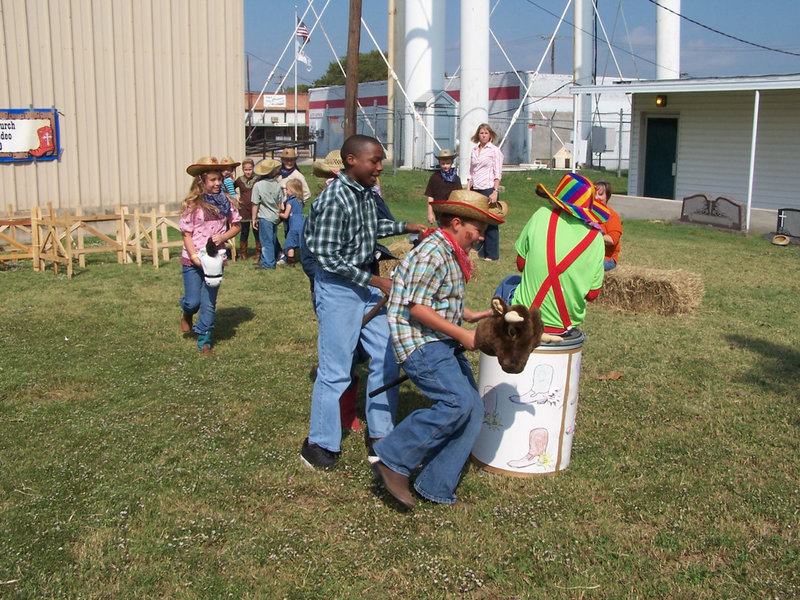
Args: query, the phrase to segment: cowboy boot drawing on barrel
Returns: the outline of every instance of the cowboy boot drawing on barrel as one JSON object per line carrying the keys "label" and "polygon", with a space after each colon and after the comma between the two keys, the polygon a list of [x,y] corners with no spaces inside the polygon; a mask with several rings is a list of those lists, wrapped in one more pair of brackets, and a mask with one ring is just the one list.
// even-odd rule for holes
{"label": "cowboy boot drawing on barrel", "polygon": [[546,452],[549,436],[547,428],[533,428],[529,434],[529,450],[524,456],[516,460],[508,461],[508,466],[514,468],[524,468],[534,465],[545,466],[549,461]]}

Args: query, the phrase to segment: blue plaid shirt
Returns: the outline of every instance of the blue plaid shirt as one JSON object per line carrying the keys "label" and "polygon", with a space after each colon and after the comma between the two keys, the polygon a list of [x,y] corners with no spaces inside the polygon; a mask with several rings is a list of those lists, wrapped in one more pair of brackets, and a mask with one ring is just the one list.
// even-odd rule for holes
{"label": "blue plaid shirt", "polygon": [[322,269],[365,287],[369,284],[372,275],[369,268],[374,259],[377,239],[406,232],[406,222],[378,219],[374,192],[355,181],[341,171],[338,177],[311,204],[305,230],[305,241]]}
{"label": "blue plaid shirt", "polygon": [[438,230],[430,234],[404,258],[395,270],[392,287],[387,306],[387,313],[394,354],[398,363],[402,364],[415,349],[431,341],[451,339],[446,335],[423,325],[411,316],[409,304],[419,304],[431,307],[442,317],[455,324],[461,325],[464,305],[465,279],[450,244]]}

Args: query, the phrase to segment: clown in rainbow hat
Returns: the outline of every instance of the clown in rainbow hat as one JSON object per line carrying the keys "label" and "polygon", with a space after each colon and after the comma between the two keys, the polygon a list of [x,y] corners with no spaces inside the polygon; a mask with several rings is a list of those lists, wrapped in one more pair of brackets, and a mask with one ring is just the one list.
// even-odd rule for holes
{"label": "clown in rainbow hat", "polygon": [[562,179],[553,194],[540,182],[535,190],[538,195],[549,200],[552,205],[539,208],[528,221],[516,242],[517,266],[521,274],[506,277],[495,292],[510,304],[534,305],[538,307],[547,333],[561,334],[583,323],[586,311],[586,302],[598,297],[603,280],[604,244],[600,226],[609,219],[608,208],[595,201],[595,187],[590,180],[576,173],[567,173]]}

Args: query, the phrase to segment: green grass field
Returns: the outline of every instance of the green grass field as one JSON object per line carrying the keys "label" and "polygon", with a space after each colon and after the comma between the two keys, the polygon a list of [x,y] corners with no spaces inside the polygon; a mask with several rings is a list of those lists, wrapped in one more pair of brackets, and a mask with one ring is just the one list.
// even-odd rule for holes
{"label": "green grass field", "polygon": [[[625,222],[621,261],[636,266],[689,270],[702,275],[707,292],[698,312],[673,317],[629,313],[599,306],[588,309],[577,425],[570,468],[558,475],[516,480],[469,467],[457,492],[465,504],[454,508],[419,502],[413,514],[400,513],[369,473],[363,439],[353,434],[344,440],[341,464],[331,473],[312,472],[299,463],[299,448],[307,430],[312,383],[308,375],[316,362],[316,328],[305,276],[299,268],[259,273],[250,262],[229,265],[219,296],[213,357],[204,357],[179,331],[180,266],[175,259],[159,268],[117,265],[113,255],[92,255],[71,280],[18,263],[0,276],[0,597],[17,598],[556,598],[792,598],[800,595],[800,316],[800,247],[775,247],[764,239],[660,222]],[[513,242],[530,214],[543,203],[532,191],[539,178],[553,188],[559,176],[536,173],[508,173],[503,182],[512,213],[501,231],[501,261],[480,264],[478,278],[467,287],[468,306],[486,307],[496,283],[513,269]],[[425,172],[383,176],[384,192],[396,217],[423,221]],[[401,416],[425,401],[408,381],[401,389]],[[613,369],[624,374],[620,380],[599,380]]]}

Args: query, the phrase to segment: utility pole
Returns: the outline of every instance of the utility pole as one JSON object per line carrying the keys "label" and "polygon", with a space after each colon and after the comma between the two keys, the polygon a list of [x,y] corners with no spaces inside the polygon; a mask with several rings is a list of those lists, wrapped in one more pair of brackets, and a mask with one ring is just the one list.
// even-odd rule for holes
{"label": "utility pole", "polygon": [[544,40],[550,40],[552,37],[552,42],[550,48],[550,58],[551,74],[554,74],[555,70],[554,68],[555,62],[555,41],[559,39],[563,39],[563,36],[540,35],[539,37]]}
{"label": "utility pole", "polygon": [[362,0],[350,0],[348,40],[348,47],[346,65],[345,100],[344,131],[345,140],[356,133],[357,99],[358,95],[358,64],[361,28],[360,24]]}
{"label": "utility pole", "polygon": [[249,139],[252,128],[252,118],[251,116],[254,108],[252,104],[250,74],[250,55],[246,53],[246,74],[247,96],[247,102],[246,106],[247,110],[247,116],[246,129],[247,139]]}

